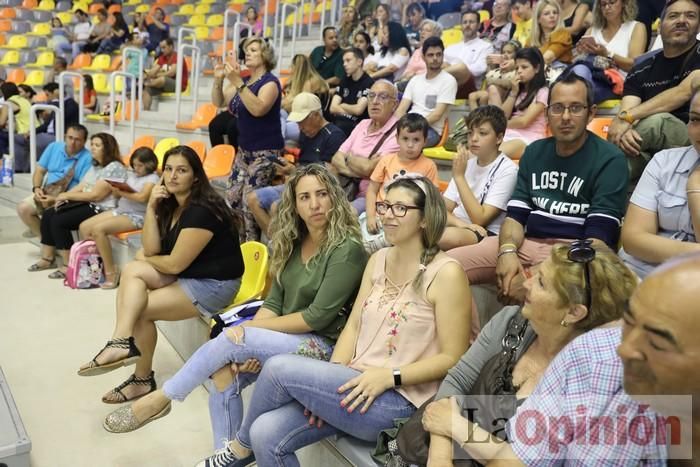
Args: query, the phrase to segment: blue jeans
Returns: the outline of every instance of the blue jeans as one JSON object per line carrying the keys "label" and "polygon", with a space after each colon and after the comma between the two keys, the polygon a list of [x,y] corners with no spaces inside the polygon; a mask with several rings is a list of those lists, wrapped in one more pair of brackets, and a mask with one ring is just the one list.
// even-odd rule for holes
{"label": "blue jeans", "polygon": [[[182,401],[198,386],[208,380],[211,375],[233,362],[241,363],[253,358],[263,364],[274,355],[294,352],[328,360],[332,353],[332,346],[324,339],[315,334],[289,334],[246,326],[241,343],[235,343],[224,332],[198,349],[177,373],[163,385],[163,391],[166,397],[172,400]],[[215,449],[222,448],[222,439],[231,439],[239,428],[243,417],[243,404],[240,395],[241,391],[256,380],[259,375],[248,373],[238,374],[232,384],[221,393],[213,387],[209,392],[209,404],[214,440]]]}
{"label": "blue jeans", "polygon": [[259,204],[262,209],[269,212],[273,204],[281,199],[285,187],[284,183],[280,185],[277,185],[260,188],[254,191],[257,198]]}
{"label": "blue jeans", "polygon": [[431,127],[428,128],[428,133],[424,147],[434,147],[440,142],[441,134],[438,134],[436,130]]}
{"label": "blue jeans", "polygon": [[[341,432],[368,441],[375,441],[380,431],[392,427],[394,418],[410,417],[416,408],[398,392],[389,390],[380,395],[363,415],[358,408],[351,414],[339,405],[347,393],[339,394],[337,389],[352,378],[359,376],[360,372],[343,365],[315,360],[296,355],[279,355],[268,360],[258,378],[248,412],[237,435],[237,439],[243,446],[253,449],[259,466],[300,466],[295,454],[296,450],[330,436]],[[308,416],[304,416],[304,407],[326,422],[321,428],[309,425]]]}

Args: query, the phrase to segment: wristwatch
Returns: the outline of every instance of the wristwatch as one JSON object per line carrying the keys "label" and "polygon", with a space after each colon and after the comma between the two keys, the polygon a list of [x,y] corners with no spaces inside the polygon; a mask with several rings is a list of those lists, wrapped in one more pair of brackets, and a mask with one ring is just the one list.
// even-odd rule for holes
{"label": "wristwatch", "polygon": [[401,374],[400,368],[394,368],[392,371],[394,382],[394,387],[399,387],[402,385]]}
{"label": "wristwatch", "polygon": [[622,110],[624,111],[619,112],[617,116],[618,119],[622,120],[631,124],[632,124],[636,121],[635,120],[630,114],[627,110]]}
{"label": "wristwatch", "polygon": [[239,94],[247,87],[247,85],[244,81],[237,89]]}

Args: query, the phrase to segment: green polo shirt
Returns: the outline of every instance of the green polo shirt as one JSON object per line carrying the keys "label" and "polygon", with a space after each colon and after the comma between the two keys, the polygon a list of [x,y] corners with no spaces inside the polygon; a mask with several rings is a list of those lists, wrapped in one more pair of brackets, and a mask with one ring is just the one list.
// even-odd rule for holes
{"label": "green polo shirt", "polygon": [[339,47],[333,52],[330,57],[324,57],[325,47],[323,46],[318,46],[310,53],[310,59],[314,67],[324,79],[335,77],[342,79],[346,76],[343,66],[342,60],[343,50]]}

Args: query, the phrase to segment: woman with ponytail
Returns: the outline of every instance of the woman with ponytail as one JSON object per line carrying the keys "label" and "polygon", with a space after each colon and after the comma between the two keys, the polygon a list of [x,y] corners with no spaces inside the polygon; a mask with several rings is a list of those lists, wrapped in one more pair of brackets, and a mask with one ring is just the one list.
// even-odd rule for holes
{"label": "woman with ponytail", "polygon": [[295,450],[335,434],[344,433],[366,441],[375,441],[380,431],[393,427],[393,419],[407,417],[436,393],[440,381],[468,346],[469,339],[471,298],[467,281],[460,265],[439,250],[438,244],[446,225],[446,210],[438,189],[425,177],[409,178],[405,176],[388,185],[385,199],[375,206],[384,226],[386,238],[393,246],[380,250],[371,257],[366,268],[354,306],[329,362],[316,360],[298,355],[278,355],[267,360],[257,380],[247,413],[235,438],[198,466],[247,466],[256,459],[258,465],[298,466]]}

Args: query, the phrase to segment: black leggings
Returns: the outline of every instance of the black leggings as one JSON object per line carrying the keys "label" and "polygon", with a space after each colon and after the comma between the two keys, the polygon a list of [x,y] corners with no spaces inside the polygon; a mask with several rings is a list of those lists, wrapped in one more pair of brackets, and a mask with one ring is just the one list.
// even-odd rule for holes
{"label": "black leggings", "polygon": [[228,135],[228,144],[238,148],[238,138],[237,119],[229,111],[225,111],[218,114],[209,124],[209,128],[210,142],[212,147],[221,144],[225,144],[223,136]]}
{"label": "black leggings", "polygon": [[43,245],[52,246],[59,250],[69,250],[74,242],[71,231],[76,230],[83,221],[97,214],[97,212],[91,204],[87,203],[74,207],[63,211],[59,209],[58,213],[53,207],[48,209],[43,213],[40,226],[41,236],[41,242]]}

